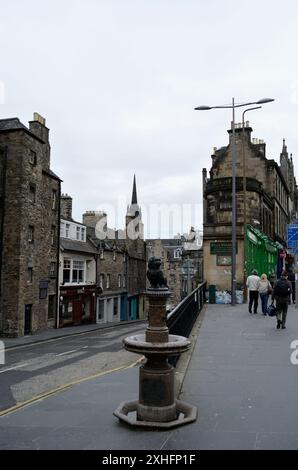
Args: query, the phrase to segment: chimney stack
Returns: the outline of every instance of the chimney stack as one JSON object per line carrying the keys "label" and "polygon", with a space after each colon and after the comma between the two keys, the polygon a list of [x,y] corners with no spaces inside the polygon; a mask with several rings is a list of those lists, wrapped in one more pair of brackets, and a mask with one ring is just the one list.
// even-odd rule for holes
{"label": "chimney stack", "polygon": [[33,119],[33,120],[29,122],[29,128],[31,132],[46,143],[49,143],[49,130],[46,126],[46,119],[36,112],[34,112]]}
{"label": "chimney stack", "polygon": [[107,226],[106,225],[107,214],[103,211],[86,211],[83,215],[83,224],[89,227],[95,228],[97,223],[101,220],[104,219],[105,219],[105,224],[103,225]]}
{"label": "chimney stack", "polygon": [[72,197],[67,194],[62,194],[61,197],[61,217],[67,219],[72,219]]}

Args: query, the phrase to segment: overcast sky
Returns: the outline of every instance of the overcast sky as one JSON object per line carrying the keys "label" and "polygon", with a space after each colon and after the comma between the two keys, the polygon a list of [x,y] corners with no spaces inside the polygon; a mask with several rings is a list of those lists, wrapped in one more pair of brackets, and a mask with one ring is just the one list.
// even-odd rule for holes
{"label": "overcast sky", "polygon": [[[297,46],[298,3],[294,0],[241,2],[232,0],[77,0],[0,0],[0,38],[1,42],[0,77],[0,118],[18,116],[26,126],[35,110],[46,118],[51,140],[51,167],[63,180],[62,189],[73,197],[74,216],[78,221],[85,210],[115,209],[117,220],[111,216],[108,225],[122,227],[125,207],[131,196],[133,173],[137,176],[138,199],[145,212],[150,213],[150,204],[175,204],[186,208],[183,222],[161,232],[156,224],[152,222],[147,237],[170,236],[179,231],[188,231],[190,223],[202,228],[201,204],[202,200],[201,181],[202,167],[210,168],[212,147],[227,145],[231,116],[231,110],[193,111],[194,107],[201,104],[217,105],[231,103],[232,97],[238,102],[254,101],[264,97],[273,97],[277,101],[249,114],[249,118],[254,131],[252,136],[264,139],[267,144],[267,157],[278,159],[284,138],[298,168],[298,71]],[[240,111],[236,121],[241,120]]]}

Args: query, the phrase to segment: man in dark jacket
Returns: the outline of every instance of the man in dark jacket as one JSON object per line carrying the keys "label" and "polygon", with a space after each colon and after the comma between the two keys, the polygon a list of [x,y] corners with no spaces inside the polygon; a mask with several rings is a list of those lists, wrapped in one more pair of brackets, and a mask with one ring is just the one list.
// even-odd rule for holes
{"label": "man in dark jacket", "polygon": [[272,297],[272,301],[276,299],[277,317],[277,328],[278,330],[281,326],[284,330],[285,328],[286,319],[287,315],[288,305],[290,301],[290,297],[292,292],[291,284],[288,280],[288,275],[286,271],[282,271],[281,277],[275,284],[273,290]]}

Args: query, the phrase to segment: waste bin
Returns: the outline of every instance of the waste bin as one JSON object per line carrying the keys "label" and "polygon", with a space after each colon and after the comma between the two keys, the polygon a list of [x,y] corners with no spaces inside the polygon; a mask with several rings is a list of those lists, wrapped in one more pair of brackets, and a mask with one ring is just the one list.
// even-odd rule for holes
{"label": "waste bin", "polygon": [[216,302],[216,285],[209,285],[209,303],[211,304],[215,304]]}

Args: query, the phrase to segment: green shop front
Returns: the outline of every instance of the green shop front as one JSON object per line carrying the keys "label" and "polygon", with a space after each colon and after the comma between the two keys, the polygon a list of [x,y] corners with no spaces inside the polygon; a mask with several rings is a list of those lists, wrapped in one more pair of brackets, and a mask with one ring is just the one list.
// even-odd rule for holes
{"label": "green shop front", "polygon": [[247,276],[250,275],[252,270],[256,269],[260,275],[264,273],[269,277],[271,275],[276,274],[279,252],[284,248],[279,243],[272,240],[259,230],[248,225],[246,232],[246,268]]}

